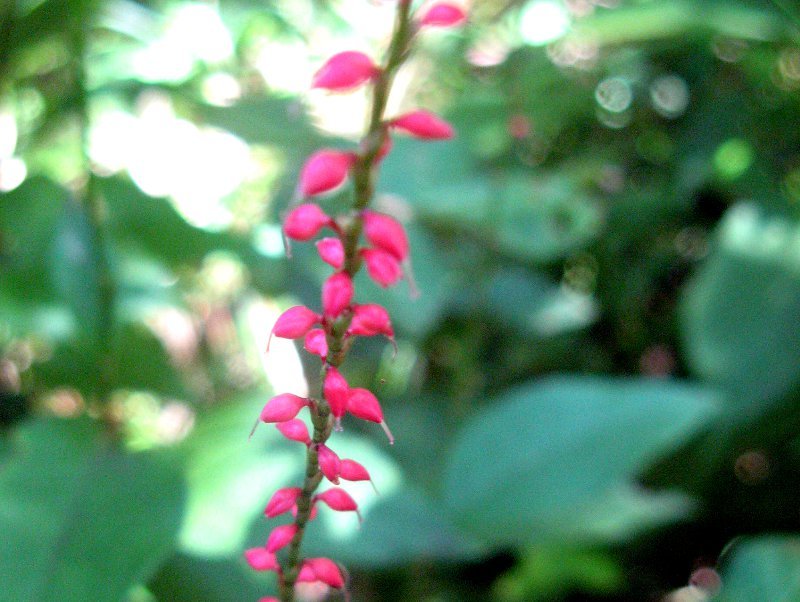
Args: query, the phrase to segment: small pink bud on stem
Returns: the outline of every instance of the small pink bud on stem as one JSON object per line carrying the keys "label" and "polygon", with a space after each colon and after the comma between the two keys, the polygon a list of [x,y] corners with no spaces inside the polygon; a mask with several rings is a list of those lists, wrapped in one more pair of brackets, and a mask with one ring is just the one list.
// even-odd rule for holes
{"label": "small pink bud on stem", "polygon": [[362,214],[365,237],[371,245],[390,254],[399,262],[404,260],[409,255],[409,243],[403,226],[395,219],[385,214],[365,209]]}
{"label": "small pink bud on stem", "polygon": [[290,440],[300,442],[310,446],[311,441],[308,429],[305,423],[299,419],[293,419],[288,421],[276,424],[277,430],[285,437]]}
{"label": "small pink bud on stem", "polygon": [[308,159],[301,170],[299,181],[299,191],[303,197],[309,197],[333,191],[345,182],[355,158],[353,153],[329,149],[322,149],[312,154]]}
{"label": "small pink bud on stem", "polygon": [[333,483],[338,485],[341,462],[337,454],[328,447],[323,444],[317,445],[318,461],[320,470],[327,479]]}
{"label": "small pink bud on stem", "polygon": [[338,270],[344,266],[345,258],[345,253],[343,245],[339,238],[329,237],[317,241],[316,246],[319,254],[323,261],[330,265],[334,268]]}
{"label": "small pink bud on stem", "polygon": [[419,21],[420,26],[451,27],[459,25],[466,21],[467,15],[465,11],[459,6],[446,2],[441,2],[432,5],[420,16]]}
{"label": "small pink bud on stem", "polygon": [[312,88],[323,89],[336,92],[342,92],[351,90],[369,81],[380,72],[370,57],[360,51],[345,51],[334,55],[327,60],[314,75],[312,81]]}
{"label": "small pink bud on stem", "polygon": [[304,582],[319,581],[335,589],[343,589],[345,582],[342,573],[338,565],[328,558],[309,558],[304,561],[301,571],[302,579],[298,576],[297,582]]}
{"label": "small pink bud on stem", "polygon": [[369,248],[360,250],[360,254],[366,265],[369,276],[381,287],[387,288],[397,283],[403,277],[403,272],[399,262],[392,254],[377,248]]}
{"label": "small pink bud on stem", "polygon": [[312,329],[306,335],[304,341],[304,348],[307,351],[324,359],[328,355],[327,336],[324,330],[320,329]]}
{"label": "small pink bud on stem", "polygon": [[245,558],[252,569],[259,571],[280,571],[280,567],[278,564],[274,553],[270,552],[265,548],[261,547],[262,548],[253,548],[249,549],[244,552]]}
{"label": "small pink bud on stem", "polygon": [[332,222],[331,218],[326,214],[315,203],[305,203],[296,207],[288,214],[284,220],[283,231],[288,238],[299,241],[308,241],[317,235],[322,228],[331,224]]}
{"label": "small pink bud on stem", "polygon": [[369,473],[364,466],[353,460],[349,459],[342,459],[340,463],[340,469],[339,474],[340,478],[350,481],[369,481],[377,495],[379,493]]}
{"label": "small pink bud on stem", "polygon": [[273,518],[291,509],[295,504],[302,491],[301,487],[290,487],[277,490],[268,503],[265,509],[265,515],[269,518]]}
{"label": "small pink bud on stem", "polygon": [[280,338],[295,339],[304,336],[313,326],[321,321],[321,316],[309,309],[303,306],[295,306],[290,308],[281,314],[276,321],[270,334],[267,345],[267,352],[269,348],[273,335]]}
{"label": "small pink bud on stem", "polygon": [[423,110],[417,110],[397,117],[389,122],[390,127],[397,129],[412,136],[425,140],[440,140],[449,139],[454,136],[454,131],[451,125],[436,115],[431,112]]}
{"label": "small pink bud on stem", "polygon": [[326,317],[335,318],[339,316],[342,312],[350,306],[354,295],[354,289],[352,280],[349,274],[345,272],[337,272],[330,276],[324,283],[322,289],[322,298],[323,312]]}
{"label": "small pink bud on stem", "polygon": [[323,394],[331,409],[331,413],[338,422],[343,417],[347,409],[350,388],[347,382],[336,367],[330,365],[326,370],[323,385]]}
{"label": "small pink bud on stem", "polygon": [[273,554],[289,544],[297,532],[297,526],[293,524],[277,526],[269,535],[266,545],[266,550]]}
{"label": "small pink bud on stem", "polygon": [[342,512],[353,511],[356,513],[360,523],[362,519],[355,500],[345,491],[339,488],[332,488],[322,493],[317,495],[313,498],[328,505],[333,510]]}
{"label": "small pink bud on stem", "polygon": [[349,412],[358,418],[377,423],[380,425],[386,434],[390,444],[394,444],[394,438],[390,430],[384,420],[381,407],[377,399],[369,390],[361,388],[351,388],[348,396],[347,409]]}

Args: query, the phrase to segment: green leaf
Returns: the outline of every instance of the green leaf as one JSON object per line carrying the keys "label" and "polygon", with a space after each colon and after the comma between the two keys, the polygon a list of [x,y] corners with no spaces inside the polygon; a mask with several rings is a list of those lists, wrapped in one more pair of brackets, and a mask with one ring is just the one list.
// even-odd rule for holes
{"label": "green leaf", "polygon": [[275,578],[273,574],[256,573],[245,563],[240,550],[235,558],[211,559],[185,554],[178,554],[165,563],[150,583],[149,588],[158,600],[174,602],[240,602],[244,600],[256,600],[276,590]]}
{"label": "green leaf", "polygon": [[765,602],[790,602],[800,599],[800,537],[772,535],[740,540],[729,553],[731,557],[722,572],[723,590],[714,600],[718,602],[751,602],[757,600]]}
{"label": "green leaf", "polygon": [[680,305],[681,333],[690,367],[698,375],[730,392],[732,407],[731,417],[752,418],[754,412],[762,412],[800,382],[800,256],[795,242],[800,235],[800,225],[777,216],[769,216],[752,205],[738,205],[728,212],[720,225],[715,246],[707,259],[684,289]]}
{"label": "green leaf", "polygon": [[[460,434],[449,459],[445,480],[445,502],[460,524],[489,543],[500,545],[541,543],[542,538],[606,539],[624,534],[627,527],[641,522],[657,522],[681,509],[675,498],[648,499],[632,495],[627,484],[652,462],[679,445],[711,417],[715,409],[715,396],[706,389],[670,381],[564,376],[528,384],[498,397],[471,420]],[[583,524],[578,517],[591,518]]]}
{"label": "green leaf", "polygon": [[6,596],[14,600],[60,601],[121,600],[131,586],[148,578],[173,548],[183,506],[183,489],[180,473],[171,456],[164,453],[130,454],[115,448],[104,438],[96,423],[80,420],[40,420],[26,424],[16,432],[0,473],[0,564],[5,570],[3,587]]}

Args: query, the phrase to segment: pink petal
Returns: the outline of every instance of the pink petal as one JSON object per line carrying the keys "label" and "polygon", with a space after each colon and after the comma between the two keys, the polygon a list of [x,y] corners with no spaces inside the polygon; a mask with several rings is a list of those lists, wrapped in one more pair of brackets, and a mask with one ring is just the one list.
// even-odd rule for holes
{"label": "pink petal", "polygon": [[262,548],[253,548],[249,549],[244,552],[245,558],[252,569],[259,571],[278,571],[280,568],[275,558],[275,554],[270,552],[266,548],[260,547]]}
{"label": "pink petal", "polygon": [[292,394],[286,393],[271,398],[263,408],[259,419],[266,423],[285,422],[294,418],[302,408],[308,406],[309,400]]}
{"label": "pink petal", "polygon": [[290,488],[282,488],[275,492],[265,508],[265,515],[269,518],[273,518],[291,509],[295,504],[302,491],[301,487],[292,487]]}
{"label": "pink petal", "polygon": [[313,329],[306,334],[304,341],[304,349],[310,353],[317,355],[324,359],[328,354],[327,338],[324,330],[320,329]]}
{"label": "pink petal", "polygon": [[307,426],[302,420],[297,419],[294,419],[276,424],[277,430],[283,434],[287,439],[303,443],[307,445],[311,443],[309,432]]}
{"label": "pink petal", "polygon": [[337,54],[328,59],[312,78],[312,88],[318,88],[333,91],[347,91],[355,88],[365,83],[371,79],[378,73],[378,69],[369,56],[361,52],[355,51],[346,51]]}
{"label": "pink petal", "polygon": [[344,266],[345,256],[345,251],[341,239],[334,237],[320,239],[316,244],[317,249],[321,259],[339,271]]}
{"label": "pink petal", "polygon": [[318,459],[318,463],[321,471],[328,480],[335,484],[339,484],[339,473],[341,461],[335,452],[323,444],[321,444],[317,447]]}
{"label": "pink petal", "polygon": [[425,11],[419,20],[420,26],[430,26],[449,27],[459,25],[465,21],[467,17],[466,12],[460,7],[454,4],[442,2],[433,5]]}
{"label": "pink petal", "polygon": [[391,126],[418,138],[429,140],[435,140],[448,139],[453,137],[454,131],[451,125],[431,112],[422,110],[418,110],[406,114],[396,118],[390,122]]}
{"label": "pink petal", "polygon": [[307,197],[321,194],[335,190],[344,183],[354,160],[354,154],[330,149],[324,149],[316,152],[309,157],[301,170],[299,181],[299,189],[302,196]]}
{"label": "pink petal", "polygon": [[287,237],[299,241],[306,241],[311,239],[316,236],[323,227],[332,223],[331,218],[326,214],[314,203],[304,203],[294,208],[285,218],[283,228]]}
{"label": "pink petal", "polygon": [[349,393],[349,385],[336,367],[329,366],[326,371],[323,383],[323,394],[325,399],[331,407],[331,412],[334,417],[338,419],[344,415],[347,408]]}
{"label": "pink petal", "polygon": [[362,214],[365,237],[371,245],[390,254],[400,263],[409,256],[409,242],[404,227],[396,219],[384,214],[369,210],[364,210]]}
{"label": "pink petal", "polygon": [[293,524],[277,526],[270,534],[267,541],[266,546],[267,552],[274,553],[281,549],[290,543],[297,532],[297,526]]}
{"label": "pink petal", "polygon": [[354,288],[350,275],[344,272],[337,272],[328,278],[323,285],[322,292],[322,302],[324,315],[335,319],[346,309],[350,306],[354,293]]}
{"label": "pink petal", "polygon": [[380,249],[375,248],[373,249],[362,249],[360,253],[366,265],[369,276],[379,285],[384,288],[394,285],[403,277],[403,271],[401,265],[393,255]]}

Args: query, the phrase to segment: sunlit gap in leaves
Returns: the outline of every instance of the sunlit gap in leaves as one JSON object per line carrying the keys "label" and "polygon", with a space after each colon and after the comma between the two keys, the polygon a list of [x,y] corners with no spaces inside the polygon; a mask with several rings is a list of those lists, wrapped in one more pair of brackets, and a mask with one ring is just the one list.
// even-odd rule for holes
{"label": "sunlit gap in leaves", "polygon": [[0,109],[0,192],[7,192],[19,186],[25,179],[27,175],[27,166],[21,158],[13,156],[17,143],[18,130],[16,119],[12,112]]}

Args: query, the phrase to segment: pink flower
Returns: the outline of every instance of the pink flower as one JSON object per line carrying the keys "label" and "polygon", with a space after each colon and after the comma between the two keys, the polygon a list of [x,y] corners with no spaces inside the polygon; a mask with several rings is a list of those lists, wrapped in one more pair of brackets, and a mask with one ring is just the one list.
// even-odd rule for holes
{"label": "pink flower", "polygon": [[374,248],[369,249],[361,249],[360,254],[366,265],[369,276],[379,285],[384,288],[395,285],[402,278],[403,272],[401,265],[393,255],[380,249]]}
{"label": "pink flower", "polygon": [[351,90],[365,83],[377,75],[379,71],[372,59],[362,52],[354,51],[345,51],[330,57],[314,75],[312,81],[312,88],[317,88],[340,92]]}
{"label": "pink flower", "polygon": [[459,25],[465,21],[467,17],[466,13],[460,6],[445,2],[441,2],[433,5],[425,11],[419,19],[420,26],[427,26],[450,27]]}
{"label": "pink flower", "polygon": [[273,518],[291,509],[295,504],[302,491],[301,487],[290,487],[277,490],[268,503],[265,509],[265,515],[269,518]]}
{"label": "pink flower", "polygon": [[326,504],[333,510],[342,512],[355,511],[360,521],[362,520],[356,503],[350,495],[342,489],[338,488],[332,488],[314,497],[315,501],[320,501]]}
{"label": "pink flower", "polygon": [[342,243],[340,239],[335,237],[328,237],[317,241],[316,246],[321,259],[339,271],[343,266],[345,259],[345,251]]}
{"label": "pink flower", "polygon": [[390,123],[391,127],[398,129],[415,137],[427,140],[434,140],[449,139],[453,137],[454,131],[451,125],[431,112],[423,110],[418,110],[403,115],[393,119]]}
{"label": "pink flower", "polygon": [[277,430],[285,437],[290,440],[300,442],[309,445],[311,442],[308,429],[306,425],[302,420],[297,419],[294,419],[276,424]]}
{"label": "pink flower", "polygon": [[371,245],[390,254],[400,263],[409,256],[409,243],[404,228],[396,219],[384,214],[369,210],[364,210],[362,214],[365,237]]}
{"label": "pink flower", "polygon": [[259,571],[279,571],[280,569],[276,559],[275,554],[270,552],[263,547],[249,549],[244,552],[245,558],[252,569]]}
{"label": "pink flower", "polygon": [[260,420],[266,423],[285,422],[295,418],[301,409],[309,404],[309,400],[289,393],[284,393],[270,399],[264,407],[260,415]]}
{"label": "pink flower", "polygon": [[380,424],[389,439],[390,444],[394,444],[394,438],[392,434],[384,420],[381,407],[377,399],[369,390],[361,388],[351,388],[348,396],[347,411],[358,418]]}
{"label": "pink flower", "polygon": [[294,208],[285,218],[283,228],[284,232],[288,238],[300,241],[308,241],[317,235],[322,228],[332,223],[331,218],[320,209],[319,206],[313,203],[304,203]]}
{"label": "pink flower", "polygon": [[304,349],[310,353],[317,355],[324,359],[328,355],[327,336],[324,330],[320,329],[313,329],[306,334],[304,341]]}
{"label": "pink flower", "polygon": [[265,597],[259,598],[258,602],[280,602],[278,598],[272,596],[269,596]]}
{"label": "pink flower", "polygon": [[304,578],[302,581],[298,575],[297,581],[301,582],[310,581],[319,581],[335,589],[340,589],[344,587],[344,579],[338,565],[328,558],[310,558],[305,560],[301,569]]}
{"label": "pink flower", "polygon": [[350,386],[335,366],[329,366],[326,371],[323,383],[323,394],[331,409],[331,413],[338,421],[345,413],[347,408]]}
{"label": "pink flower", "polygon": [[299,190],[303,197],[314,196],[335,190],[344,183],[355,158],[353,153],[329,149],[322,149],[311,155],[302,168],[299,179]]}
{"label": "pink flower", "polygon": [[329,277],[322,286],[322,302],[324,315],[331,318],[336,318],[351,304],[354,293],[353,283],[350,275],[345,272],[337,272]]}
{"label": "pink flower", "polygon": [[353,316],[348,331],[348,335],[369,336],[384,335],[390,338],[394,337],[394,333],[388,313],[382,306],[375,304],[357,304],[353,306]]}
{"label": "pink flower", "polygon": [[317,445],[318,461],[320,470],[328,480],[335,484],[339,484],[339,474],[341,461],[336,453],[328,447],[323,444]]}
{"label": "pink flower", "polygon": [[295,339],[303,336],[316,324],[321,321],[321,316],[309,309],[303,306],[295,306],[290,308],[281,314],[276,321],[273,327],[268,340],[267,351],[271,342],[272,336],[276,336],[280,338]]}
{"label": "pink flower", "polygon": [[277,526],[269,535],[266,545],[266,550],[273,554],[289,544],[297,532],[297,526],[293,524]]}

